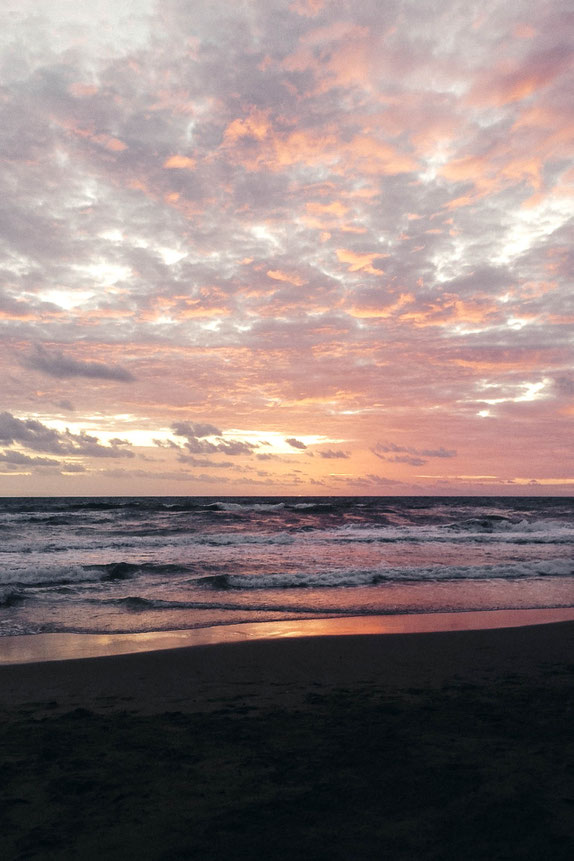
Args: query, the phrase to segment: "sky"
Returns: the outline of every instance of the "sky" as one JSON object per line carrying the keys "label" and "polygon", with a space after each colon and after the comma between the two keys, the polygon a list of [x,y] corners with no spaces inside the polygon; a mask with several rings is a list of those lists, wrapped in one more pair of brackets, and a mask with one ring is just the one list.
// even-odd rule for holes
{"label": "sky", "polygon": [[570,0],[173,0],[4,0],[0,30],[0,495],[570,495],[574,486],[573,235],[574,9]]}

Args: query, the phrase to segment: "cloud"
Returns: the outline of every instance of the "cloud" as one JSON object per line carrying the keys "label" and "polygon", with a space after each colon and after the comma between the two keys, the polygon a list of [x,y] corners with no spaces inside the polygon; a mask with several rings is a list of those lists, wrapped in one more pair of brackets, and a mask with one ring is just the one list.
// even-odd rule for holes
{"label": "cloud", "polygon": [[67,448],[63,443],[59,432],[44,425],[40,422],[32,419],[20,420],[8,412],[1,412],[0,417],[0,442],[5,445],[11,445],[17,442],[30,449],[57,453],[67,453]]}
{"label": "cloud", "polygon": [[17,451],[5,451],[0,454],[0,461],[16,465],[52,466],[60,466],[60,462],[51,458],[39,457],[32,457],[21,452]]}
{"label": "cloud", "polygon": [[[186,438],[184,445],[191,454],[213,454],[220,453],[231,456],[250,454],[257,448],[258,444],[246,442],[241,440],[224,438],[221,430],[210,424],[204,423],[176,422],[171,426],[175,434]],[[218,440],[212,443],[204,437],[214,437]]]}
{"label": "cloud", "polygon": [[214,476],[203,473],[202,474],[180,471],[172,471],[168,470],[157,472],[150,472],[146,470],[140,469],[131,470],[118,468],[102,470],[99,473],[107,478],[124,480],[137,479],[168,481],[203,483],[212,484],[227,484],[230,480],[225,476]]}
{"label": "cloud", "polygon": [[397,488],[403,484],[401,481],[377,474],[369,474],[362,476],[352,476],[330,477],[335,478],[340,482],[353,487],[368,489],[375,489],[385,487],[393,487]]}
{"label": "cloud", "polygon": [[172,430],[177,435],[192,438],[199,438],[212,436],[219,437],[222,435],[222,431],[213,425],[205,423],[175,422],[172,426]]}
{"label": "cloud", "polygon": [[195,159],[185,156],[179,155],[175,155],[168,158],[164,163],[163,167],[169,169],[192,169],[195,167],[196,163]]}
{"label": "cloud", "polygon": [[382,269],[377,268],[373,265],[375,261],[388,255],[377,253],[359,253],[346,249],[336,249],[336,254],[339,261],[348,264],[349,271],[354,272],[363,271],[369,274],[378,275],[384,274]]}
{"label": "cloud", "polygon": [[22,359],[22,363],[28,367],[57,378],[66,378],[81,377],[126,382],[132,381],[136,378],[127,370],[117,365],[110,365],[95,361],[82,361],[67,357],[58,351],[50,352],[41,346],[37,346],[34,353]]}
{"label": "cloud", "polygon": [[206,458],[197,458],[192,455],[187,455],[180,452],[177,456],[178,462],[185,463],[192,466],[200,468],[218,468],[220,469],[233,468],[234,466],[230,461],[213,461]]}
{"label": "cloud", "polygon": [[341,450],[328,449],[324,449],[319,451],[320,457],[326,459],[346,459],[350,456],[348,452]]}
{"label": "cloud", "polygon": [[454,450],[448,450],[441,446],[440,448],[436,449],[422,449],[419,453],[424,456],[432,458],[449,458],[456,457],[458,451]]}
{"label": "cloud", "polygon": [[296,274],[292,274],[278,270],[268,270],[267,273],[268,277],[274,280],[290,283],[294,286],[301,286],[305,283],[302,278]]}
{"label": "cloud", "polygon": [[61,432],[46,425],[36,419],[20,419],[5,411],[0,414],[0,443],[6,445],[18,444],[30,450],[56,454],[90,456],[89,457],[131,458],[135,457],[134,453],[125,447],[124,441],[121,446],[115,445],[103,446],[97,438],[86,433],[74,434],[68,430]]}
{"label": "cloud", "polygon": [[448,450],[441,446],[437,449],[418,449],[414,447],[408,447],[402,446],[392,443],[386,443],[378,442],[371,450],[374,455],[384,461],[396,463],[403,463],[412,466],[421,466],[427,463],[427,458],[451,458],[457,455],[457,450]]}
{"label": "cloud", "polygon": [[303,450],[307,448],[306,444],[299,440],[295,438],[286,438],[285,441],[287,444],[296,449]]}
{"label": "cloud", "polygon": [[383,457],[375,452],[376,456],[383,460],[390,462],[407,464],[413,466],[421,466],[428,462],[426,459],[409,455],[399,455],[387,457]]}
{"label": "cloud", "polygon": [[[571,163],[573,18],[564,0],[490,4],[487,14],[456,2],[327,2],[323,0],[193,0],[177,0],[85,5],[53,0],[38,17],[33,0],[20,0],[10,17],[11,38],[0,44],[2,161],[0,165],[0,346],[2,405],[13,417],[41,415],[45,431],[27,426],[29,444],[101,457],[126,457],[130,447],[101,441],[134,433],[163,438],[161,457],[221,461],[265,452],[223,428],[271,428],[282,438],[295,426],[306,441],[318,427],[332,440],[345,439],[351,462],[359,462],[382,432],[409,444],[374,448],[395,476],[407,476],[421,461],[455,456],[463,474],[520,475],[519,450],[534,451],[548,475],[571,449],[572,288],[571,203],[574,181]],[[48,435],[74,403],[74,428],[85,425],[94,435]],[[308,489],[322,449],[313,445],[300,460]],[[269,461],[270,481],[283,480],[284,460]],[[212,416],[213,424],[181,420],[187,415]],[[151,490],[167,492],[160,478]]]}

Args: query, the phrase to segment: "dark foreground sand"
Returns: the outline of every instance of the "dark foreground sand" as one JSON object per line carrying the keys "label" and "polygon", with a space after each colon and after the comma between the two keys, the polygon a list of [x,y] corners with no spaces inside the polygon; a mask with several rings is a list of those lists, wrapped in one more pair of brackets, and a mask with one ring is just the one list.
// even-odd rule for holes
{"label": "dark foreground sand", "polygon": [[574,622],[520,628],[425,634],[279,639],[82,660],[0,667],[0,858],[5,859],[163,859],[235,859],[355,861],[362,859],[572,859],[574,850]]}

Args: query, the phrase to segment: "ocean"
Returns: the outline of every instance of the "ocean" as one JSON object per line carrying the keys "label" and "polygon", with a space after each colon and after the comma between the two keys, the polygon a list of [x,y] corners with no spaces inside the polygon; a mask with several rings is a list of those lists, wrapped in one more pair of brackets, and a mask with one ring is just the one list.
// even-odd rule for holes
{"label": "ocean", "polygon": [[63,632],[104,634],[195,629],[248,622],[483,610],[574,607],[574,498],[363,497],[341,498],[116,497],[112,498],[0,498],[0,636]]}

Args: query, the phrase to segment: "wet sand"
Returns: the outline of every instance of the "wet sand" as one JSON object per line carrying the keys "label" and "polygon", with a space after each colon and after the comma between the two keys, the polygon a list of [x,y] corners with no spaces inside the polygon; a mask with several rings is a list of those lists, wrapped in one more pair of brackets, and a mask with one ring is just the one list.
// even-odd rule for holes
{"label": "wet sand", "polygon": [[524,627],[436,633],[305,637],[238,642],[109,657],[0,666],[1,718],[0,842],[4,859],[314,859],[571,859],[574,849],[574,622]]}

